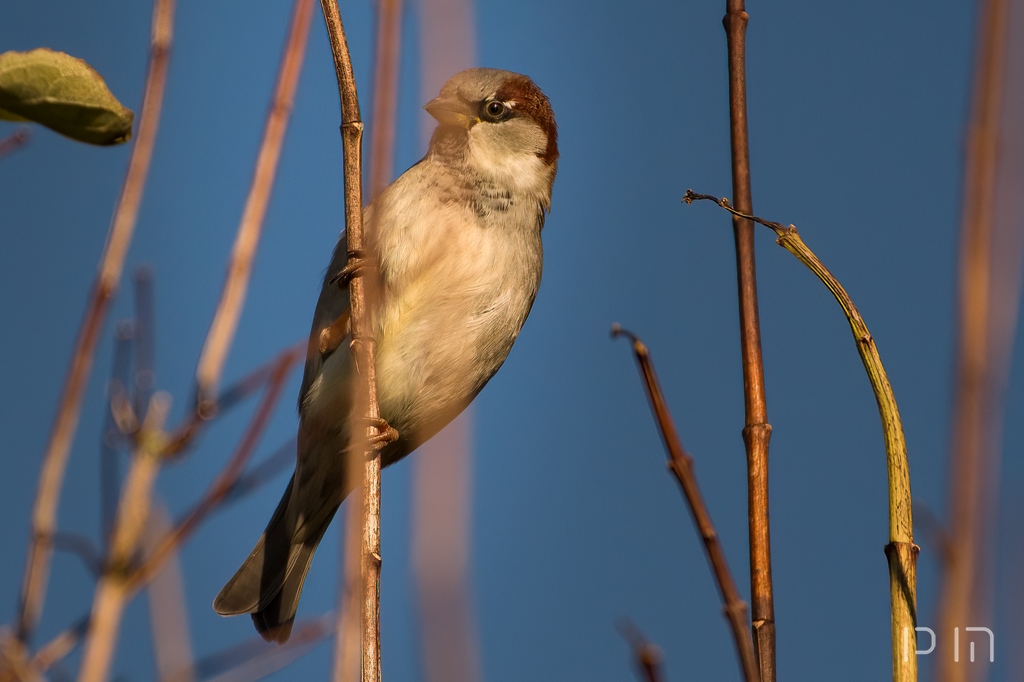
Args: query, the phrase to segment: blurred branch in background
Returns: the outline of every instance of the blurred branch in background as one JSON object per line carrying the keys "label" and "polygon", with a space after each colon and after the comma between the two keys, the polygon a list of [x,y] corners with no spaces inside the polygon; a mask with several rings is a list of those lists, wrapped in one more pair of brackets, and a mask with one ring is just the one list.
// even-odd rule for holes
{"label": "blurred branch in background", "polygon": [[916,596],[917,586],[916,565],[919,548],[914,544],[911,487],[905,436],[897,403],[875,343],[865,322],[846,290],[803,241],[794,225],[787,226],[738,211],[726,199],[687,190],[683,200],[687,205],[700,199],[713,201],[729,212],[770,228],[778,235],[776,242],[792,254],[818,277],[834,296],[845,314],[876,399],[885,441],[888,489],[889,542],[885,547],[890,577],[892,667],[894,682],[917,682],[916,641],[917,609]]}
{"label": "blurred branch in background", "polygon": [[[421,448],[411,465],[413,470],[411,515],[412,569],[417,601],[423,679],[427,682],[473,682],[482,678],[470,561],[472,529],[471,515],[472,509],[473,455],[472,449],[473,411],[471,406]],[[475,6],[472,0],[422,0],[419,4],[420,28],[420,100],[426,102],[435,97],[449,76],[476,64]],[[433,122],[424,116],[420,140],[424,148],[429,143]]]}
{"label": "blurred branch in background", "polygon": [[[188,619],[186,594],[181,566],[177,552],[172,552],[166,557],[160,570],[156,572],[146,589],[151,636],[156,663],[157,681],[162,682],[193,682],[195,678],[194,661]],[[156,539],[166,535],[172,527],[164,505],[157,500],[152,506],[143,543],[143,551],[148,554],[153,552]]]}
{"label": "blurred branch in background", "polygon": [[216,411],[216,399],[223,369],[242,311],[252,267],[273,185],[306,49],[313,0],[295,0],[287,41],[279,67],[277,79],[249,192],[230,259],[224,287],[196,371],[196,410],[198,418],[204,419]]}
{"label": "blurred branch in background", "polygon": [[271,645],[258,637],[196,662],[196,669],[200,679],[209,682],[250,682],[261,679],[289,665],[332,634],[338,617],[331,612],[296,624],[287,643],[283,645]]}
{"label": "blurred branch in background", "polygon": [[412,569],[417,601],[423,679],[427,682],[474,682],[481,679],[478,638],[470,570],[471,499],[473,464],[471,444],[472,410],[468,409],[429,441],[417,455],[414,467],[411,511]]}
{"label": "blurred branch in background", "polygon": [[137,446],[124,482],[104,570],[95,591],[91,618],[78,679],[82,682],[103,682],[108,679],[118,636],[123,609],[131,595],[125,578],[134,555],[138,550],[149,515],[155,480],[159,470],[161,453],[166,435],[163,428],[170,405],[170,396],[164,393],[155,393],[146,411],[146,418],[136,436]]}
{"label": "blurred branch in background", "polygon": [[[136,316],[131,343],[135,353],[135,375],[130,399],[125,358],[115,360],[115,376],[110,385],[111,422],[133,443],[135,449],[109,536],[110,547],[96,591],[79,680],[106,680],[113,659],[123,608],[140,585],[150,579],[181,542],[232,489],[263,431],[280,394],[286,374],[300,353],[295,347],[282,353],[269,377],[266,394],[232,460],[191,515],[155,545],[154,552],[139,569],[134,567],[151,507],[153,485],[163,459],[180,451],[197,432],[199,422],[194,415],[172,436],[163,429],[170,396],[155,394],[144,412],[140,412],[141,400],[152,392],[154,338],[151,278],[144,272],[136,279]],[[42,535],[37,512],[19,629],[22,642],[38,618],[38,604],[43,593],[52,542],[56,501],[85,382],[87,370],[98,336],[102,314],[117,282],[139,203],[140,183],[149,159],[155,124],[153,101],[160,102],[173,4],[159,0],[154,12],[154,46],[142,123],[107,252],[117,255],[104,261],[94,305],[87,317],[83,346],[76,356],[63,405],[74,409],[62,410],[51,442],[59,444],[47,457],[36,510],[42,509],[51,529]],[[213,359],[200,364],[213,372],[214,381],[200,384],[200,389],[217,385],[230,339],[244,300],[244,290],[302,61],[312,9],[311,0],[296,0],[289,37],[284,51],[253,184],[229,272],[229,281],[210,335],[223,341],[222,356],[214,345]],[[106,495],[116,483],[118,463],[115,452],[106,452],[101,467]],[[117,442],[109,441],[104,449],[114,450]],[[197,415],[208,415],[213,411],[199,409]],[[109,509],[104,513],[104,524],[109,524]],[[125,341],[120,342],[120,351],[125,356]]]}
{"label": "blurred branch in background", "polygon": [[66,465],[78,423],[83,395],[91,369],[97,343],[110,302],[116,292],[135,225],[148,172],[161,112],[173,29],[174,0],[154,0],[149,64],[137,135],[133,146],[123,187],[114,214],[89,304],[81,325],[53,427],[44,455],[32,517],[32,526],[15,635],[24,644],[28,642],[42,612],[52,553],[51,539],[57,524],[57,512]]}
{"label": "blurred branch in background", "polygon": [[[751,618],[755,653],[762,682],[775,682],[776,635],[770,542],[769,503],[769,445],[772,429],[768,422],[758,306],[753,224],[739,215],[733,215],[738,285],[741,357],[744,393],[745,425],[742,433],[746,451],[748,472],[748,511],[751,599]],[[743,0],[727,0],[727,11],[723,21],[727,39],[733,196],[740,212],[753,213],[752,203],[747,116],[745,58],[748,17]]]}
{"label": "blurred branch in background", "polygon": [[[643,682],[664,682],[664,678],[661,670],[663,655],[658,647],[646,639],[643,633],[629,619],[621,619],[618,625],[619,632],[631,647],[631,651],[637,672]],[[743,626],[745,630],[745,620]]]}
{"label": "blurred branch in background", "polygon": [[[964,163],[959,278],[957,349],[951,441],[948,514],[948,554],[940,593],[939,632],[948,633],[957,627],[992,624],[996,550],[993,541],[997,525],[998,489],[1005,398],[1020,303],[1022,261],[1024,257],[1024,141],[1024,1],[988,0],[978,4],[973,92]],[[943,652],[938,658],[936,679],[942,682],[962,682],[985,679],[989,664],[967,666],[954,662],[953,656]]]}
{"label": "blurred branch in background", "polygon": [[729,568],[693,471],[692,458],[684,450],[662,392],[647,348],[634,334],[615,323],[610,330],[613,338],[622,335],[630,339],[652,411],[658,426],[668,457],[668,468],[674,474],[687,502],[694,523],[704,545],[705,553],[720,593],[726,617],[731,629],[741,671],[746,682],[758,682],[760,677],[751,637],[748,632],[746,605],[741,598]]}
{"label": "blurred branch in background", "polygon": [[114,411],[115,393],[123,395],[129,384],[135,332],[133,322],[124,321],[118,324],[115,334],[115,345],[111,373],[107,386],[107,409],[101,433],[100,456],[100,491],[101,544],[105,556],[113,530],[121,478],[121,450],[130,444],[118,425]]}
{"label": "blurred branch in background", "polygon": [[200,500],[174,528],[158,540],[154,540],[152,550],[140,566],[134,570],[128,578],[129,585],[134,588],[149,581],[169,557],[173,556],[177,549],[226,498],[242,475],[243,470],[258,444],[278,402],[289,372],[301,356],[306,344],[293,346],[278,355],[275,369],[268,382],[262,399],[231,458]]}
{"label": "blurred branch in background", "polygon": [[395,143],[397,128],[397,112],[403,7],[403,0],[376,0],[376,46],[371,127],[369,196],[370,202],[390,183],[393,173]]}
{"label": "blurred branch in background", "polygon": [[30,129],[27,127],[21,127],[13,133],[1,139],[0,140],[0,158],[19,149],[29,141],[30,137]]}
{"label": "blurred branch in background", "polygon": [[148,404],[155,387],[155,344],[156,336],[153,274],[147,266],[136,270],[134,280],[134,297],[135,313],[133,329],[134,371],[132,386],[133,403],[136,414],[143,414],[144,407]]}

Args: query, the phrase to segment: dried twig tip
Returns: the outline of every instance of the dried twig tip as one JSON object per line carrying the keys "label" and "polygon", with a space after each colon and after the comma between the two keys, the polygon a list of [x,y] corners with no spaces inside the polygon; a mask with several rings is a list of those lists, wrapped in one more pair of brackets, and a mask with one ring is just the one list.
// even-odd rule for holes
{"label": "dried twig tip", "polygon": [[634,351],[637,355],[647,355],[647,348],[639,338],[639,337],[629,330],[624,328],[617,322],[611,326],[611,338],[617,338],[620,336],[624,336],[629,339],[632,343]]}

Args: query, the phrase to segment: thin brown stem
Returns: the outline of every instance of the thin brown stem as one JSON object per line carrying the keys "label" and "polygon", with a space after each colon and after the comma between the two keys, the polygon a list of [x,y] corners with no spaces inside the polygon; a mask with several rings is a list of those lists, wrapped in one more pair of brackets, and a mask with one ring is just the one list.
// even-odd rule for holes
{"label": "thin brown stem", "polygon": [[647,348],[635,335],[615,324],[612,329],[612,336],[624,335],[631,340],[635,356],[655,419],[659,427],[669,460],[668,465],[683,492],[697,530],[703,542],[706,556],[711,567],[723,604],[726,617],[731,629],[742,674],[747,682],[756,682],[760,679],[752,642],[747,627],[746,605],[742,600],[727,564],[726,559],[702,496],[692,466],[692,458],[684,449],[664,398]]}
{"label": "thin brown stem", "polygon": [[[362,651],[362,682],[379,682],[381,678],[380,665],[380,464],[379,452],[370,452],[369,439],[377,435],[377,428],[371,425],[364,430],[355,427],[367,415],[372,421],[380,418],[377,399],[375,358],[376,346],[370,325],[368,302],[373,300],[373,292],[368,290],[374,278],[363,276],[367,268],[359,269],[349,284],[351,319],[351,351],[361,381],[357,382],[353,404],[350,453],[366,452],[362,490],[362,504],[357,506],[355,498],[349,503],[362,509]],[[363,125],[360,116],[356,85],[344,30],[336,0],[320,0],[328,30],[341,102],[341,128],[344,156],[346,247],[351,259],[364,257],[361,184],[361,144]],[[376,271],[375,265],[371,262],[368,269]],[[345,668],[340,664],[336,670]]]}
{"label": "thin brown stem", "polygon": [[116,291],[134,229],[151,159],[162,106],[172,34],[175,0],[154,0],[149,64],[137,136],[132,150],[124,183],[113,218],[88,307],[81,324],[50,437],[44,454],[32,516],[31,533],[21,594],[16,634],[20,641],[27,642],[41,615],[49,573],[52,548],[48,541],[55,529],[60,495],[70,449],[78,424],[84,392],[91,369],[97,343],[110,302]]}
{"label": "thin brown stem", "polygon": [[237,233],[223,290],[201,354],[196,373],[197,389],[197,414],[206,415],[216,411],[216,399],[222,372],[240,317],[263,224],[293,103],[305,52],[312,9],[312,0],[295,0],[288,37],[279,67],[275,89],[268,115],[250,189]]}
{"label": "thin brown stem", "polygon": [[[733,223],[737,268],[742,369],[744,390],[745,424],[742,434],[746,449],[748,469],[748,508],[752,628],[761,679],[765,682],[774,682],[776,670],[775,660],[776,640],[770,542],[769,503],[769,444],[772,428],[768,423],[758,307],[753,226],[748,220],[734,215]],[[752,213],[745,71],[745,39],[748,19],[743,0],[727,0],[727,11],[723,21],[727,39],[733,196],[740,211]]]}
{"label": "thin brown stem", "polygon": [[766,220],[740,211],[731,206],[727,199],[688,191],[682,200],[688,204],[698,200],[711,200],[732,214],[768,227],[777,235],[777,243],[792,254],[818,277],[833,295],[845,314],[877,403],[885,442],[888,494],[889,541],[885,548],[890,578],[892,668],[893,682],[913,682],[917,681],[916,640],[917,606],[916,601],[916,565],[919,549],[914,542],[911,487],[906,442],[897,402],[873,338],[862,316],[843,286],[802,240],[795,226]]}
{"label": "thin brown stem", "polygon": [[78,678],[79,682],[102,682],[108,679],[115,649],[123,610],[131,594],[126,578],[133,555],[138,551],[144,528],[149,517],[153,486],[160,466],[160,454],[165,436],[163,426],[170,404],[170,397],[158,392],[153,397],[147,411],[147,417],[138,435],[138,446],[126,476],[105,569],[95,591],[88,635]]}

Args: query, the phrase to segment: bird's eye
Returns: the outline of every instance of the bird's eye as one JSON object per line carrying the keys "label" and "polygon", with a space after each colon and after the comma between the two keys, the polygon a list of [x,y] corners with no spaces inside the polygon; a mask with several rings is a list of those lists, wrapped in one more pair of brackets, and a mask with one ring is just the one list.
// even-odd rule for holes
{"label": "bird's eye", "polygon": [[509,111],[509,107],[503,102],[497,100],[493,100],[486,104],[485,109],[488,119],[497,120],[501,118]]}

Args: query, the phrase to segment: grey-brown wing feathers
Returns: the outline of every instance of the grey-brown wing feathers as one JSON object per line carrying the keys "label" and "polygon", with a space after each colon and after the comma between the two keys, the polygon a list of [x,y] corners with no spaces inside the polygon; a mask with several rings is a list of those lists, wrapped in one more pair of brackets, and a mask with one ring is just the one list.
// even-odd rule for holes
{"label": "grey-brown wing feathers", "polygon": [[[249,556],[213,602],[215,611],[222,615],[249,613],[258,632],[267,641],[286,642],[290,634],[303,584],[315,551],[343,498],[345,487],[341,479],[344,471],[339,451],[333,456],[316,456],[310,450],[344,441],[344,435],[339,433],[333,438],[317,434],[311,438],[300,429],[296,471],[264,532]],[[314,314],[303,378],[299,396],[299,411],[305,414],[306,400],[325,368],[325,356],[319,350],[319,332],[342,316],[349,307],[348,289],[328,283],[348,262],[345,240],[340,238],[324,278],[324,284]],[[327,359],[332,363],[347,363],[347,357],[340,356]],[[305,428],[318,428],[314,423],[308,423]],[[344,353],[346,349],[342,346],[334,351]]]}

